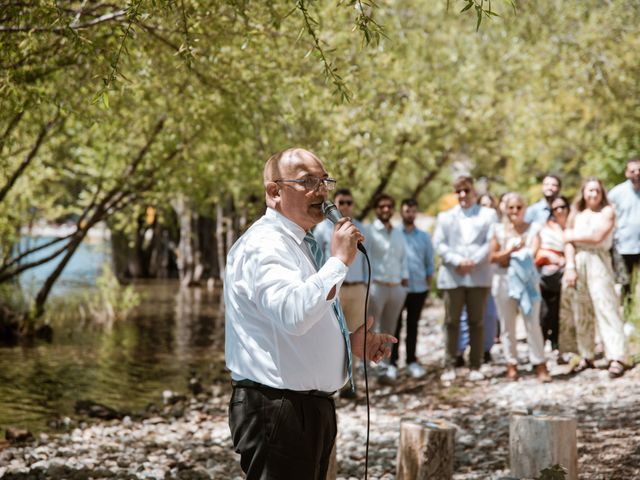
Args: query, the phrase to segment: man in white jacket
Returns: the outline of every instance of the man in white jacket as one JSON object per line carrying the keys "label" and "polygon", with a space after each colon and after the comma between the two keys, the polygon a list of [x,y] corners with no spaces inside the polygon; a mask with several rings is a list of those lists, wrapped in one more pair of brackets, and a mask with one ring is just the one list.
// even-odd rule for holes
{"label": "man in white jacket", "polygon": [[470,367],[469,380],[480,380],[484,378],[480,370],[483,354],[483,321],[484,311],[492,280],[492,275],[489,259],[489,249],[493,223],[498,222],[495,210],[479,206],[473,180],[470,176],[460,176],[453,183],[454,190],[458,198],[459,205],[439,214],[434,235],[435,248],[441,259],[437,280],[437,286],[443,293],[445,304],[445,353],[444,364],[445,370],[441,377],[442,381],[452,381],[456,376],[454,365],[457,353],[461,311],[467,306],[470,340]]}

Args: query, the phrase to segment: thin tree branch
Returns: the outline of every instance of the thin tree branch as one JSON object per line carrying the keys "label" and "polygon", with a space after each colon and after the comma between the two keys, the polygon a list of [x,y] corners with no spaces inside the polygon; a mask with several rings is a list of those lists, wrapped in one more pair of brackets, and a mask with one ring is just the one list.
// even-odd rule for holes
{"label": "thin tree branch", "polygon": [[100,24],[121,18],[126,16],[126,10],[120,10],[104,14],[90,21],[80,24],[74,24],[73,21],[71,23],[61,27],[24,26],[16,26],[0,25],[0,32],[13,33],[25,32],[34,33],[41,33],[45,32],[54,33],[61,33],[67,30],[80,30],[90,28]]}
{"label": "thin tree branch", "polygon": [[434,168],[427,173],[418,183],[414,189],[411,196],[413,198],[417,198],[425,187],[440,173],[442,167],[449,161],[450,157],[450,150],[446,150],[439,156],[435,163]]}
{"label": "thin tree branch", "polygon": [[59,109],[54,118],[42,127],[35,142],[32,147],[29,153],[11,176],[5,185],[0,190],[0,204],[19,178],[27,168],[35,157],[46,136],[54,125],[57,124],[60,119],[60,112]]}
{"label": "thin tree branch", "polygon": [[22,118],[25,113],[23,109],[22,111],[18,112],[13,116],[3,134],[0,138],[0,155],[3,150],[7,140]]}

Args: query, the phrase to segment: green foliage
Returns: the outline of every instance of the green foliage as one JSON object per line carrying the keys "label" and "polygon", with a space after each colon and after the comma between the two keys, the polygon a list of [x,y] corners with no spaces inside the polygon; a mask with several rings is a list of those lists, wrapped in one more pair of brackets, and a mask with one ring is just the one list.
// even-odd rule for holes
{"label": "green foliage", "polygon": [[98,292],[89,301],[89,308],[92,312],[94,316],[102,317],[103,322],[116,320],[125,318],[130,311],[140,303],[140,296],[131,285],[125,286],[121,285],[111,269],[108,265],[104,265],[101,274],[96,281]]}
{"label": "green foliage", "polygon": [[[0,204],[0,256],[7,258],[21,227],[35,219],[76,219],[115,191],[120,202],[107,202],[104,214],[110,225],[127,226],[149,206],[165,212],[180,194],[202,209],[230,197],[240,212],[259,213],[262,194],[261,170],[266,157],[284,148],[298,144],[316,151],[342,186],[351,187],[360,208],[381,188],[399,197],[418,195],[422,208],[432,211],[455,173],[465,170],[488,179],[493,191],[519,190],[536,199],[541,175],[550,170],[562,175],[568,192],[577,187],[583,174],[598,174],[609,187],[621,180],[625,159],[640,152],[640,56],[640,6],[630,2],[585,0],[569,7],[561,0],[517,3],[508,1],[464,0],[452,1],[410,0],[399,2],[297,0],[288,2],[130,0],[120,7],[109,4],[72,2],[60,9],[44,4],[11,4],[4,9],[0,23],[0,188],[14,175],[36,145],[37,151]],[[501,17],[476,31],[480,21],[497,15]]]}

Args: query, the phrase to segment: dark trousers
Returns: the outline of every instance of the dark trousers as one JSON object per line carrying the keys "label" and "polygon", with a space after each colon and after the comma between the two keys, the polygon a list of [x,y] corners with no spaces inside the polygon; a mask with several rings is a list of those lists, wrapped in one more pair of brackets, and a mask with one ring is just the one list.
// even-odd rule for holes
{"label": "dark trousers", "polygon": [[629,283],[624,285],[623,286],[623,299],[627,299],[631,292],[631,285],[633,277],[634,270],[640,271],[640,254],[622,254],[623,259],[629,276]]}
{"label": "dark trousers", "polygon": [[563,271],[558,271],[552,275],[542,276],[540,286],[542,300],[540,314],[540,323],[544,339],[550,341],[554,350],[558,348],[559,320],[561,286]]}
{"label": "dark trousers", "polygon": [[[406,309],[406,338],[405,342],[406,352],[406,365],[417,361],[416,356],[416,346],[417,340],[418,324],[423,307],[429,291],[417,293],[408,293],[402,310]],[[399,357],[399,343],[395,343],[392,348],[391,363],[395,365]],[[402,325],[402,311],[399,316],[395,333],[395,337],[399,339]]]}
{"label": "dark trousers", "polygon": [[285,480],[296,479],[325,480],[331,454],[337,431],[334,398],[300,394],[285,390],[248,388],[235,386],[233,390],[229,407],[229,424],[235,451],[240,454],[241,467],[248,480]]}
{"label": "dark trousers", "polygon": [[463,307],[466,306],[468,318],[470,345],[469,361],[471,369],[479,369],[482,363],[483,355],[484,329],[484,313],[486,305],[486,300],[489,293],[489,287],[459,287],[452,289],[442,289],[445,307],[445,322],[444,326],[445,346],[445,367],[453,367],[458,351],[458,343],[460,331],[460,319]]}

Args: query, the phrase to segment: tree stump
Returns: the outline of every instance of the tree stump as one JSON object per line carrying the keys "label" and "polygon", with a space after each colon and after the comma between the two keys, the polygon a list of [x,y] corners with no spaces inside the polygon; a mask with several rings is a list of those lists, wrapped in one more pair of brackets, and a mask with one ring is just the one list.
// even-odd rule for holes
{"label": "tree stump", "polygon": [[400,438],[397,459],[397,480],[450,480],[453,476],[455,428],[451,423],[441,420],[434,420],[414,418],[403,418],[400,424]]}
{"label": "tree stump", "polygon": [[577,441],[576,437],[577,423],[576,419],[572,417],[538,414],[530,414],[526,412],[512,412],[510,418],[510,433],[509,437],[510,455],[510,466],[512,475],[519,478],[534,478],[539,476],[541,470],[557,465],[564,467],[567,472],[566,480],[577,480]]}

